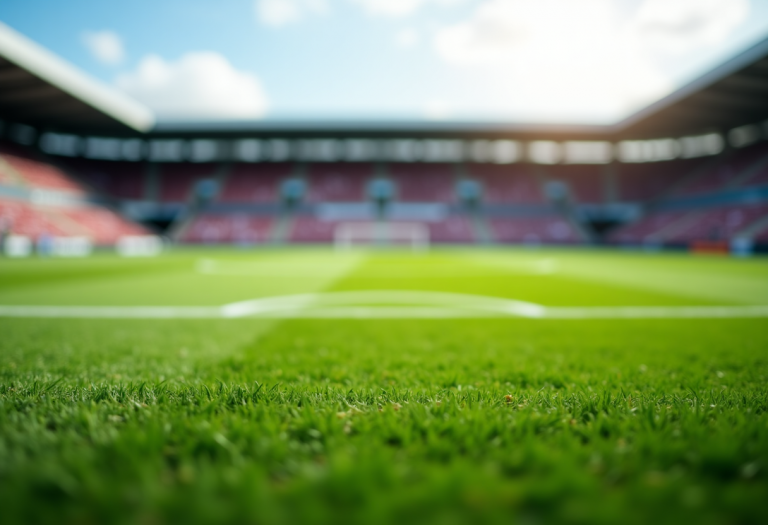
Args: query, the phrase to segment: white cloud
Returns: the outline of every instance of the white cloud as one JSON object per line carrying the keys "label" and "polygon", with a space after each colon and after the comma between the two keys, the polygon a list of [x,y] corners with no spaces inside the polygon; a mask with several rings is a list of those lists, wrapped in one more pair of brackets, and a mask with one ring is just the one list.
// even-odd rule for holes
{"label": "white cloud", "polygon": [[265,114],[267,107],[266,95],[257,77],[251,73],[235,69],[226,58],[216,52],[190,52],[174,62],[168,62],[156,55],[145,56],[134,71],[117,76],[116,83],[119,88],[156,111],[161,116],[179,118],[260,118]]}
{"label": "white cloud", "polygon": [[424,6],[431,4],[445,6],[459,3],[464,0],[351,0],[356,4],[360,5],[371,14],[392,17],[406,16],[415,12]]}
{"label": "white cloud", "polygon": [[705,46],[717,45],[725,41],[736,28],[746,20],[750,9],[749,0],[646,0],[637,12],[633,29],[641,40],[656,51],[679,54],[689,52]]}
{"label": "white cloud", "polygon": [[298,21],[310,14],[324,13],[328,8],[327,0],[255,0],[255,9],[257,18],[262,24],[274,27],[281,27]]}
{"label": "white cloud", "polygon": [[515,94],[506,101],[508,111],[517,115],[549,115],[554,119],[568,115],[575,119],[583,118],[612,120],[667,93],[674,83],[669,72],[664,71],[658,51],[679,50],[692,53],[703,46],[722,42],[746,16],[749,0],[646,0],[631,18],[619,11],[616,2],[606,0],[485,0],[466,21],[439,29],[434,36],[433,45],[439,56],[447,63],[480,71],[494,71],[498,80],[498,88]]}
{"label": "white cloud", "polygon": [[106,31],[90,31],[82,33],[82,40],[85,45],[93,56],[100,62],[107,65],[118,65],[124,60],[125,54],[123,44],[119,35],[112,31],[104,30]]}
{"label": "white cloud", "polygon": [[420,35],[418,31],[412,28],[407,28],[398,32],[395,36],[395,44],[399,47],[407,49],[415,46],[419,43],[420,39]]}

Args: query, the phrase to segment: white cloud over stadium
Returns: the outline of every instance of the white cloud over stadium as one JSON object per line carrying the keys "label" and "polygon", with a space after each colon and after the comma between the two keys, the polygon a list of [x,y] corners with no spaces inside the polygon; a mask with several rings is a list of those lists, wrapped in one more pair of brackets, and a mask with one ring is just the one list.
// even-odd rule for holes
{"label": "white cloud over stadium", "polygon": [[328,13],[332,6],[341,7],[356,6],[373,17],[394,18],[399,18],[411,15],[426,7],[443,6],[449,6],[459,4],[466,0],[346,0],[342,1],[320,0],[255,0],[254,4],[257,20],[264,25],[274,27],[281,27],[297,22],[313,15]]}
{"label": "white cloud over stadium", "polygon": [[[743,21],[749,10],[748,0],[647,0],[630,16],[611,0],[489,0],[479,5],[468,19],[441,28],[434,34],[433,45],[439,57],[449,65],[477,70],[497,70],[501,85],[514,89],[515,97],[536,113],[549,112],[554,117],[580,109],[585,115],[601,113],[607,118],[623,114],[665,94],[673,88],[674,81],[661,64],[669,53],[693,53],[705,46],[720,44]],[[516,113],[525,112],[525,108],[517,107]]]}
{"label": "white cloud over stadium", "polygon": [[156,111],[159,116],[171,118],[227,118],[238,119],[259,118],[265,115],[268,104],[266,95],[259,79],[252,73],[236,69],[224,56],[214,52],[189,52],[176,61],[167,61],[156,55],[145,56],[134,71],[121,74],[116,78],[116,85],[125,92]]}
{"label": "white cloud over stadium", "polygon": [[352,2],[361,6],[369,13],[373,15],[380,15],[388,17],[399,17],[411,15],[420,9],[429,6],[448,6],[461,3],[464,0],[352,0]]}
{"label": "white cloud over stadium", "polygon": [[278,27],[284,26],[298,21],[304,18],[308,15],[323,13],[327,11],[328,7],[326,0],[256,0],[254,5],[257,18],[258,21],[267,26]]}
{"label": "white cloud over stadium", "polygon": [[107,30],[102,31],[87,31],[82,34],[82,41],[93,57],[103,64],[112,66],[121,64],[125,57],[125,53],[123,43],[121,38],[117,33]]}
{"label": "white cloud over stadium", "polygon": [[638,10],[631,24],[631,34],[649,48],[662,53],[682,53],[693,52],[702,47],[718,45],[728,38],[737,27],[744,22],[750,11],[750,0],[646,0]]}

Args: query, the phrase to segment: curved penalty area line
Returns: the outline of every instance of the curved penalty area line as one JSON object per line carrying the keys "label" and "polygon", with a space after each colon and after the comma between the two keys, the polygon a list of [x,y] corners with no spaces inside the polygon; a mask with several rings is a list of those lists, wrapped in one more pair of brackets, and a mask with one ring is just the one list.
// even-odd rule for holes
{"label": "curved penalty area line", "polygon": [[344,291],[269,297],[231,303],[220,306],[67,306],[0,305],[0,317],[62,318],[163,319],[186,318],[295,318],[376,319],[448,319],[499,317],[520,317],[534,319],[626,319],[701,318],[745,318],[768,317],[768,305],[744,306],[645,306],[547,307],[533,303],[509,299],[458,293],[399,290],[369,291]]}

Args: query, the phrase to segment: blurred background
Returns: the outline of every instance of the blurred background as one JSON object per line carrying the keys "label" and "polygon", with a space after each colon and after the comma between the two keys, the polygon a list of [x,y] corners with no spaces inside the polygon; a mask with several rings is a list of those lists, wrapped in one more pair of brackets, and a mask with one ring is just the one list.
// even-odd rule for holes
{"label": "blurred background", "polygon": [[[405,230],[430,242],[473,244],[590,244],[687,248],[725,253],[761,251],[768,240],[766,120],[768,116],[768,0],[337,0],[139,1],[119,4],[82,0],[67,2],[9,0],[0,16],[0,118],[3,122],[0,173],[0,225],[21,253],[50,237],[82,237],[81,246],[115,246],[121,237],[161,235],[176,243],[237,244],[336,243],[349,223],[408,225]],[[363,224],[358,235],[385,243],[395,241],[390,226],[375,232]]]}

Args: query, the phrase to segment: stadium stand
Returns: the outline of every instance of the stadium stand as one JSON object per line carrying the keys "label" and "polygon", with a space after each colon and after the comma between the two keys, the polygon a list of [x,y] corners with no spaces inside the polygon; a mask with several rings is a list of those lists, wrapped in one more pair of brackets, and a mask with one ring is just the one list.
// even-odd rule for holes
{"label": "stadium stand", "polygon": [[6,174],[6,179],[19,179],[29,186],[81,195],[86,193],[85,189],[77,182],[56,166],[37,159],[35,154],[28,150],[3,144],[0,148],[0,158],[3,163],[0,167],[0,171],[11,171]]}
{"label": "stadium stand", "polygon": [[601,165],[562,165],[549,167],[547,179],[561,181],[567,185],[571,199],[580,203],[601,203],[606,201],[607,190],[605,186],[606,181],[605,174],[606,167]]}
{"label": "stadium stand", "polygon": [[473,231],[469,222],[466,217],[458,215],[452,215],[439,222],[431,223],[427,223],[429,228],[430,236],[430,242],[437,243],[471,243],[476,241]]}
{"label": "stadium stand", "polygon": [[295,218],[288,234],[288,238],[289,242],[300,243],[329,243],[333,241],[334,231],[339,222],[337,221],[324,221],[312,216],[300,216]]}
{"label": "stadium stand", "polygon": [[[180,230],[179,242],[255,244],[269,242],[280,211],[280,184],[300,172],[307,182],[306,208],[291,220],[283,240],[294,243],[330,243],[339,220],[323,220],[312,206],[367,202],[366,188],[375,171],[372,163],[314,163],[301,166],[291,163],[186,163],[154,164],[138,162],[66,159],[53,163],[28,148],[6,143],[0,149],[0,183],[8,187],[40,188],[81,199],[65,206],[36,204],[21,200],[3,199],[0,216],[13,225],[14,232],[30,235],[86,235],[99,245],[114,244],[120,236],[147,234],[147,230],[92,200],[103,195],[115,201],[146,201],[151,195],[147,188],[148,174],[153,171],[160,201],[172,203],[189,202],[195,182],[204,178],[219,178],[222,182],[216,211],[198,210]],[[604,240],[611,244],[654,244],[685,245],[701,241],[730,241],[768,215],[768,204],[758,198],[745,204],[718,203],[718,194],[740,188],[759,188],[768,182],[768,147],[762,142],[713,158],[619,165],[615,174],[617,200],[648,204],[669,202],[709,194],[715,199],[704,207],[678,209],[663,206],[609,232]],[[498,215],[494,210],[521,205],[545,210],[547,202],[541,187],[547,179],[566,183],[576,204],[602,204],[607,197],[605,166],[562,165],[540,168],[536,175],[532,166],[472,164],[461,168],[450,164],[395,164],[387,166],[387,176],[396,186],[396,201],[406,206],[455,206],[457,173],[480,182],[484,194],[475,211],[487,227],[489,241],[503,243],[583,243],[583,236],[566,215],[548,208],[545,215]],[[416,218],[427,226],[433,243],[481,243],[477,227],[469,217],[452,211],[445,216]],[[757,242],[765,242],[765,228],[758,228],[749,235]],[[273,206],[252,211],[241,207],[262,204]]]}
{"label": "stadium stand", "polygon": [[545,197],[540,183],[532,173],[530,167],[518,166],[504,166],[475,164],[468,167],[468,173],[470,177],[480,182],[483,188],[483,200],[488,203],[540,204],[545,202]]}
{"label": "stadium stand", "polygon": [[641,202],[648,201],[658,198],[666,192],[677,182],[683,180],[685,176],[697,168],[704,162],[700,159],[687,159],[637,164],[623,164],[618,167],[617,178],[617,186],[618,200],[625,202]]}
{"label": "stadium stand", "polygon": [[286,163],[264,164],[254,164],[236,163],[232,168],[218,196],[218,201],[228,203],[270,203],[279,201],[279,185],[282,180],[290,176],[294,165]]}
{"label": "stadium stand", "polygon": [[101,207],[88,206],[84,207],[62,208],[55,213],[77,224],[81,228],[81,233],[91,238],[96,245],[112,245],[121,237],[135,235],[145,235],[149,233],[146,228],[126,220],[111,210]]}
{"label": "stadium stand", "polygon": [[528,243],[532,244],[547,243],[572,243],[579,242],[581,238],[577,231],[563,218],[555,216],[539,217],[491,218],[489,222],[495,241],[503,243]]}
{"label": "stadium stand", "polygon": [[638,244],[646,242],[650,239],[651,235],[660,231],[669,225],[678,221],[688,213],[684,211],[667,211],[648,214],[636,221],[612,231],[607,238],[608,242],[624,244]]}
{"label": "stadium stand", "polygon": [[673,211],[661,211],[648,214],[638,221],[612,232],[607,240],[618,243],[633,244],[647,242],[663,242],[674,245],[687,244],[697,241],[731,241],[757,221],[768,215],[768,204],[760,203],[734,206],[721,206],[713,208],[695,208]]}
{"label": "stadium stand", "polygon": [[248,244],[266,243],[269,239],[269,235],[273,221],[272,217],[262,217],[243,214],[221,214],[205,213],[196,217],[189,227],[185,231],[181,240],[184,242],[210,244],[227,243]]}
{"label": "stadium stand", "polygon": [[751,156],[752,162],[744,167],[740,181],[741,185],[745,187],[752,187],[768,185],[768,144],[764,143],[760,143],[754,146],[755,155]]}
{"label": "stadium stand", "polygon": [[453,166],[446,164],[408,164],[394,163],[389,165],[388,176],[394,183],[396,187],[396,200],[403,202],[431,202],[450,203],[455,201],[455,193],[454,188],[455,178]]}
{"label": "stadium stand", "polygon": [[166,202],[185,202],[191,197],[194,184],[198,181],[205,178],[213,178],[216,174],[218,165],[214,164],[201,164],[179,163],[177,164],[162,164],[160,171],[160,189],[159,196],[161,201]]}
{"label": "stadium stand", "polygon": [[27,202],[7,199],[0,199],[0,217],[11,233],[28,236],[35,239],[43,235],[65,235],[68,233],[47,213],[43,210]]}
{"label": "stadium stand", "polygon": [[[106,166],[100,162],[80,159],[62,164],[66,169],[50,162],[29,148],[3,143],[0,147],[0,184],[15,191],[15,198],[0,198],[0,222],[11,233],[28,236],[35,240],[43,236],[87,236],[95,245],[114,245],[120,237],[128,235],[144,235],[149,233],[146,228],[122,217],[117,213],[93,200],[97,197],[92,188],[116,198],[138,198],[142,180],[134,176],[137,164],[131,163],[116,163]],[[46,190],[44,203],[40,202],[33,190]],[[78,177],[71,176],[76,170]],[[23,193],[31,189],[34,193]]]}
{"label": "stadium stand", "polygon": [[307,171],[308,187],[307,200],[314,203],[325,202],[357,202],[366,200],[366,183],[373,175],[373,165],[365,163],[355,163],[349,164],[334,163],[330,164],[314,164],[309,166]]}
{"label": "stadium stand", "polygon": [[688,224],[666,237],[666,241],[673,244],[705,240],[718,241],[731,240],[739,233],[760,218],[768,213],[768,205],[763,204],[756,205],[730,206],[692,212],[697,214],[696,220]]}
{"label": "stadium stand", "polygon": [[764,144],[758,144],[749,148],[732,152],[724,157],[721,161],[710,166],[693,178],[687,180],[669,196],[690,196],[716,192],[724,190],[736,184],[740,179],[741,174],[756,162],[760,161],[766,153]]}
{"label": "stadium stand", "polygon": [[744,186],[764,186],[768,185],[768,165],[761,170],[745,181],[744,182]]}
{"label": "stadium stand", "polygon": [[36,239],[43,235],[62,236],[88,236],[96,245],[113,245],[121,236],[132,235],[144,235],[149,232],[142,226],[129,222],[107,208],[95,206],[60,207],[36,205],[28,202],[18,200],[2,199],[0,203],[0,217],[3,223],[8,224],[11,232]]}
{"label": "stadium stand", "polygon": [[101,195],[114,199],[135,200],[141,200],[147,197],[146,180],[146,163],[77,159],[68,159],[62,163],[70,174],[74,174],[77,179]]}

